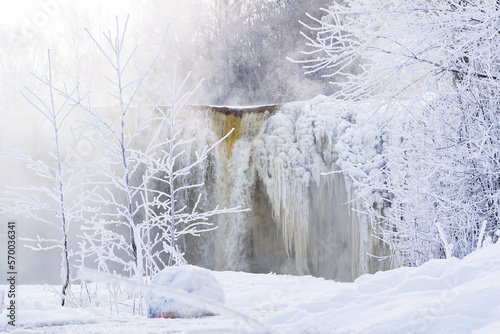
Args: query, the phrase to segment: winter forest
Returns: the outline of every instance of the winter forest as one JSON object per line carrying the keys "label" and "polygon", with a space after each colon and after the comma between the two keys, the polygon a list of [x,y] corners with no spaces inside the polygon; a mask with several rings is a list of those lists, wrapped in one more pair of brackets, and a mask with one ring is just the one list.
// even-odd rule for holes
{"label": "winter forest", "polygon": [[2,281],[0,285],[0,330],[60,333],[117,332],[185,333],[494,333],[500,322],[500,122],[500,3],[496,0],[187,0],[107,1],[29,0],[14,4],[0,4],[0,236]]}

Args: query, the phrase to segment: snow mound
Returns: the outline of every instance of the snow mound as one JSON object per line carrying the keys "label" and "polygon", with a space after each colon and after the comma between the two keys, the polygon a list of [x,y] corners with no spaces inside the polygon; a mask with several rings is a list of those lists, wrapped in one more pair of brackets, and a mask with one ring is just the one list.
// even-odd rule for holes
{"label": "snow mound", "polygon": [[[178,290],[212,301],[223,304],[225,300],[224,292],[219,282],[209,270],[191,265],[176,267],[169,267],[155,275],[151,283],[155,285],[171,289]],[[166,298],[162,295],[158,295],[151,291],[146,294],[145,299],[148,306],[148,318],[193,318],[213,314],[204,310],[184,303],[175,299]]]}
{"label": "snow mound", "polygon": [[500,261],[498,257],[500,250],[500,243],[486,247],[470,254],[463,259],[431,260],[418,267],[405,267],[360,277],[353,283],[346,284],[324,281],[329,287],[323,286],[323,282],[317,279],[317,287],[307,287],[307,293],[290,294],[284,302],[286,307],[266,319],[266,324],[284,333],[449,333],[497,333],[500,316]]}
{"label": "snow mound", "polygon": [[[0,309],[0,333],[12,331],[18,328],[21,333],[23,329],[39,328],[53,328],[56,326],[81,325],[82,326],[98,322],[99,316],[91,309],[80,309],[69,307],[61,307],[61,297],[55,294],[52,287],[41,285],[18,285],[16,288],[16,306],[15,327],[8,323],[12,320],[8,316],[6,308],[9,301],[7,293],[4,293],[3,308]],[[5,285],[0,285],[0,290],[7,291],[8,287]],[[45,332],[50,333],[50,329]]]}
{"label": "snow mound", "polygon": [[[164,290],[177,288],[174,281],[182,286],[193,285],[200,289],[203,279],[212,280],[214,275],[224,288],[227,299],[225,307],[236,311],[262,323],[274,333],[300,334],[361,333],[385,334],[390,333],[438,333],[491,334],[499,332],[500,319],[500,242],[485,247],[468,255],[464,259],[432,260],[419,267],[406,267],[359,277],[354,283],[342,283],[317,277],[267,274],[253,274],[241,272],[215,272],[187,266],[167,269],[167,273],[162,272],[155,279],[155,284],[165,283]],[[106,303],[84,309],[60,306],[60,297],[54,294],[52,290],[39,285],[19,285],[17,330],[8,325],[4,310],[0,318],[0,332],[5,331],[60,334],[115,333],[121,334],[150,333],[165,333],[167,325],[168,332],[217,333],[250,333],[251,328],[236,321],[237,317],[226,316],[186,319],[169,319],[168,324],[162,319],[148,319],[141,315],[132,315],[130,307],[122,307],[119,314]],[[206,289],[205,298],[215,293],[216,289]],[[78,295],[78,286],[74,285],[72,291]],[[0,290],[5,290],[7,285],[0,285]],[[170,269],[178,270],[176,276]]]}

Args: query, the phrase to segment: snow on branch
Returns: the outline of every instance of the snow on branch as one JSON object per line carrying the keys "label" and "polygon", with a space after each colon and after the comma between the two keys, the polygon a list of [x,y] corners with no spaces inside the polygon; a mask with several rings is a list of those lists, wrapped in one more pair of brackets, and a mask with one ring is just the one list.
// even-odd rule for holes
{"label": "snow on branch", "polygon": [[56,248],[61,249],[62,255],[62,305],[65,305],[66,297],[70,292],[71,276],[70,263],[72,252],[68,244],[71,223],[75,218],[75,209],[78,204],[72,203],[69,199],[80,185],[76,181],[81,172],[78,167],[69,163],[70,157],[73,153],[78,140],[82,137],[82,133],[76,135],[66,124],[84,97],[79,95],[78,85],[68,91],[66,85],[61,89],[57,88],[52,79],[52,61],[49,49],[48,54],[48,74],[44,79],[34,74],[32,75],[47,88],[47,96],[40,96],[28,88],[25,88],[22,94],[35,110],[45,118],[51,126],[52,134],[43,134],[50,144],[47,148],[47,153],[41,160],[36,160],[28,155],[14,151],[9,154],[12,158],[23,161],[26,165],[40,180],[39,184],[26,187],[10,187],[1,200],[3,206],[7,211],[31,218],[52,228],[61,233],[61,239],[49,239],[38,236],[34,239],[22,239],[36,245],[25,245],[33,250],[48,250]]}

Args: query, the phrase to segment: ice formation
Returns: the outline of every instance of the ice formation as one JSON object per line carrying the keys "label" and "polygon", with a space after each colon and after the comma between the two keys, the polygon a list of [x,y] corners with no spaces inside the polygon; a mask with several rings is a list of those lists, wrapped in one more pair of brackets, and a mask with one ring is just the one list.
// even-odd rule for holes
{"label": "ice formation", "polygon": [[214,221],[218,229],[198,237],[187,236],[179,241],[188,263],[216,270],[230,270],[260,273],[307,274],[344,281],[351,281],[363,274],[389,268],[390,263],[371,256],[386,256],[390,253],[374,235],[372,227],[366,216],[357,212],[366,210],[363,204],[367,203],[380,210],[380,195],[364,185],[363,180],[376,177],[375,173],[383,162],[381,158],[384,144],[388,139],[383,112],[373,114],[360,105],[349,104],[324,97],[319,97],[310,101],[288,103],[281,106],[235,107],[188,107],[181,112],[176,124],[183,138],[191,140],[178,164],[188,164],[202,148],[215,142],[233,128],[234,132],[202,163],[181,180],[179,186],[202,183],[203,187],[179,193],[178,203],[191,208],[201,191],[200,211],[239,205],[251,211],[236,214],[216,216]]}
{"label": "ice formation", "polygon": [[[219,229],[200,238],[186,238],[185,245],[188,262],[219,270],[241,270],[253,272],[270,272],[314,275],[349,282],[361,275],[388,268],[390,264],[372,256],[384,257],[390,253],[376,237],[367,217],[354,211],[364,211],[363,204],[370,203],[377,207],[378,195],[363,187],[362,180],[378,167],[385,134],[382,121],[355,105],[348,105],[323,96],[310,101],[288,103],[275,110],[244,108],[224,113],[209,110],[201,117],[208,117],[204,129],[196,128],[196,136],[204,138],[219,137],[234,127],[234,132],[211,159],[199,176],[191,176],[204,180],[207,207],[240,205],[251,209],[250,212],[217,217]],[[186,125],[197,123],[190,120]],[[190,118],[196,114],[189,112]],[[196,182],[192,179],[185,182]]]}

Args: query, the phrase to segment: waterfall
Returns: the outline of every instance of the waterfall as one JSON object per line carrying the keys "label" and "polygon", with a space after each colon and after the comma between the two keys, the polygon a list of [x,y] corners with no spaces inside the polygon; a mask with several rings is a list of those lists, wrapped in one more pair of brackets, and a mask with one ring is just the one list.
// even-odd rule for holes
{"label": "waterfall", "polygon": [[[233,128],[234,132],[182,181],[185,185],[204,183],[203,187],[184,192],[178,198],[179,202],[190,208],[201,190],[203,202],[199,206],[200,211],[213,209],[216,205],[228,207],[240,206],[251,210],[237,214],[216,216],[214,222],[219,228],[198,237],[187,236],[179,242],[189,263],[217,270],[247,271],[256,273],[307,274],[343,281],[351,281],[363,274],[389,269],[388,260],[381,261],[370,255],[387,256],[391,252],[377,239],[367,216],[356,212],[363,209],[357,199],[367,195],[360,192],[358,180],[377,168],[366,162],[376,154],[380,129],[373,117],[359,112],[359,106],[352,106],[320,97],[311,101],[287,103],[281,106],[235,107],[190,106],[181,112],[177,124],[185,139],[192,139],[179,163],[188,164],[200,149],[215,142]],[[37,136],[17,136],[4,134],[3,149],[16,148],[32,154],[37,158],[46,152],[39,141],[30,142]],[[39,184],[17,163],[2,157],[5,173],[2,184],[9,184],[8,179],[16,179],[32,185]],[[54,233],[26,219],[18,226],[24,235]],[[82,151],[87,161],[99,151],[91,147]],[[365,124],[361,131],[349,131],[356,123]],[[50,266],[57,269],[58,259],[50,255]],[[15,116],[9,124],[17,124],[26,118]],[[40,124],[33,122],[27,124],[35,128]],[[21,128],[20,124],[12,127],[12,131]],[[365,167],[355,169],[356,163]],[[36,265],[30,263],[28,271]],[[27,133],[37,133],[33,128]]]}
{"label": "waterfall", "polygon": [[[218,229],[199,238],[186,238],[185,242],[187,262],[218,270],[237,270],[253,272],[272,272],[284,274],[308,274],[343,281],[351,281],[363,274],[388,269],[389,264],[370,255],[383,256],[389,253],[379,240],[373,237],[374,232],[366,216],[356,213],[355,189],[348,173],[339,171],[338,140],[346,121],[342,116],[344,111],[330,102],[321,104],[321,100],[290,103],[280,106],[234,108],[228,107],[206,107],[203,112],[198,111],[198,117],[205,117],[204,130],[196,129],[197,135],[221,137],[233,127],[234,132],[210,159],[209,167],[202,171],[206,186],[204,192],[208,209],[217,205],[229,207],[238,205],[251,210],[248,212],[216,217]],[[190,118],[196,114],[189,112]]]}

